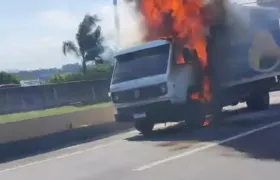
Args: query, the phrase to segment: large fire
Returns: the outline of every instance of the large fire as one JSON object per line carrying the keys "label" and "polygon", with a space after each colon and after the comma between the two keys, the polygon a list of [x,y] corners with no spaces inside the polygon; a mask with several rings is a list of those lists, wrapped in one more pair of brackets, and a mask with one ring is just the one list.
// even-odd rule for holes
{"label": "large fire", "polygon": [[[175,42],[183,47],[191,49],[196,50],[200,63],[202,69],[204,73],[203,85],[200,93],[193,94],[192,97],[193,99],[197,99],[204,102],[206,101],[210,101],[211,97],[210,84],[206,69],[208,65],[208,61],[206,49],[207,42],[205,32],[206,26],[205,19],[203,15],[203,4],[202,0],[142,0],[140,4],[140,8],[141,12],[145,18],[148,31],[147,35],[146,40],[154,40],[167,37],[172,37]],[[182,55],[177,53],[177,60],[181,61]]]}

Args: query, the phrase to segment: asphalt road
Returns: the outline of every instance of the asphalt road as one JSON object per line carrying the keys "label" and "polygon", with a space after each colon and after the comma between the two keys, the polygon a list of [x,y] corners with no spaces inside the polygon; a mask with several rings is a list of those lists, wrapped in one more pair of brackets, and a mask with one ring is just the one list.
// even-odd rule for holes
{"label": "asphalt road", "polygon": [[[59,150],[27,158],[6,163],[0,164],[0,179],[11,180],[17,180],[21,179],[32,180],[91,180],[95,179],[110,180],[136,180],[140,179],[181,180],[189,179],[194,180],[203,180],[207,179],[226,180],[246,179],[263,180],[263,179],[276,180],[280,179],[280,104],[280,92],[271,93],[272,105],[269,111],[254,113],[250,112],[240,113],[246,110],[237,110],[230,113],[235,115],[228,118],[226,123],[218,127],[208,127],[192,131],[188,130],[184,125],[171,125],[167,128],[160,127],[151,138],[144,138],[135,131],[121,134],[104,139]],[[238,108],[244,107],[244,105],[239,105]],[[231,106],[228,110],[234,110]]]}

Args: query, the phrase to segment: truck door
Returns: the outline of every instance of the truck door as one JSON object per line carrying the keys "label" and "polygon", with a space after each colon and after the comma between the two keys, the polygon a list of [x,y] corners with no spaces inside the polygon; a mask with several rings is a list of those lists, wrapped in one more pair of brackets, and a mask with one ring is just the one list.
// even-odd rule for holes
{"label": "truck door", "polygon": [[199,60],[198,61],[198,56],[196,51],[195,50],[191,50],[187,48],[183,48],[182,53],[182,55],[186,64],[190,64],[192,66],[193,70],[193,78],[195,86],[195,91],[198,91],[202,89],[202,84],[204,75],[203,72],[202,67]]}

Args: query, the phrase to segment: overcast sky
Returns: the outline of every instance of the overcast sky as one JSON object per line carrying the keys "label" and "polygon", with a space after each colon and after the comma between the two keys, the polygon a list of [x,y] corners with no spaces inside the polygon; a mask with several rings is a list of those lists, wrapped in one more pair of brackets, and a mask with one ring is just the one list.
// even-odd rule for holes
{"label": "overcast sky", "polygon": [[[21,70],[42,68],[59,67],[63,64],[75,62],[81,62],[77,59],[70,56],[65,57],[61,51],[62,40],[75,40],[75,32],[76,34],[78,24],[86,13],[95,13],[100,15],[103,20],[102,27],[107,38],[114,40],[115,35],[114,26],[114,21],[112,0],[84,0],[80,1],[74,0],[47,0],[43,1],[33,0],[0,0],[0,20],[1,24],[0,31],[0,70],[21,69]],[[135,26],[134,22],[135,18],[122,9],[121,12],[121,24],[125,37],[129,37],[129,32],[131,32],[129,40],[131,40],[137,36],[133,34]]]}

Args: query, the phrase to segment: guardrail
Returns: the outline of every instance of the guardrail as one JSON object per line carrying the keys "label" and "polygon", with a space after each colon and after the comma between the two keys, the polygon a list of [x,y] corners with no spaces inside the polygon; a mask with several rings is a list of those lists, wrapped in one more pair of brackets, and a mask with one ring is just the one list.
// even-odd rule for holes
{"label": "guardrail", "polygon": [[110,100],[108,96],[110,80],[99,80],[97,81],[84,81],[67,83],[44,85],[25,87],[18,87],[12,88],[0,89],[0,114],[14,113],[19,112],[29,111],[57,107],[67,105],[78,102],[82,102],[84,104],[94,104],[102,102],[107,102]]}

